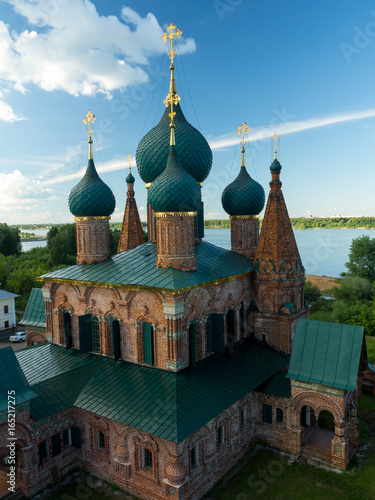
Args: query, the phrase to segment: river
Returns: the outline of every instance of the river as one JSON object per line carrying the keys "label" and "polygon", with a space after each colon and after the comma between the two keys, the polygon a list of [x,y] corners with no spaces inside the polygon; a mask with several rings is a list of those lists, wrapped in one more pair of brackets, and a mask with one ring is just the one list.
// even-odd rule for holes
{"label": "river", "polygon": [[[345,265],[348,259],[348,255],[351,243],[353,239],[363,235],[368,235],[373,239],[375,236],[375,230],[349,229],[305,229],[307,230],[295,229],[294,233],[306,274],[323,275],[334,277],[339,277],[341,273],[346,270]],[[230,249],[230,229],[205,229],[205,240],[223,248]],[[46,241],[27,241],[29,242],[22,242],[23,251],[27,251],[37,246],[42,247],[46,247]],[[45,236],[48,230],[34,230],[32,232],[39,236]]]}

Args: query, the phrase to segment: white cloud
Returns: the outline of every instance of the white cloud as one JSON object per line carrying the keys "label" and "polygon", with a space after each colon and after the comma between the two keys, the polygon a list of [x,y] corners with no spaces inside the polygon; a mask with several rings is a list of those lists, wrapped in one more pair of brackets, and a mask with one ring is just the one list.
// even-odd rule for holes
{"label": "white cloud", "polygon": [[21,116],[16,114],[10,105],[3,101],[0,101],[0,120],[11,123],[22,120],[26,119],[25,118]]}
{"label": "white cloud", "polygon": [[[284,123],[275,123],[267,127],[265,126],[252,129],[246,141],[254,141],[266,139],[272,137],[276,131],[278,135],[285,135],[320,127],[355,120],[366,119],[364,118],[375,117],[375,109],[372,109],[363,111],[310,119],[303,121],[292,121]],[[238,135],[234,133],[232,134],[226,134],[217,138],[212,138],[208,141],[212,150],[220,150],[227,147],[237,145],[239,141]]]}
{"label": "white cloud", "polygon": [[9,174],[0,173],[0,213],[8,213],[12,215],[22,215],[23,210],[29,210],[33,207],[38,207],[41,202],[52,199],[51,190],[44,187],[42,185],[39,181],[32,180],[26,177],[18,170],[15,170]]}
{"label": "white cloud", "polygon": [[[141,66],[148,64],[150,57],[163,53],[165,49],[161,37],[164,31],[152,13],[143,18],[130,8],[123,7],[120,19],[114,15],[106,16],[99,15],[94,4],[87,0],[32,0],[2,0],[13,6],[14,10],[26,19],[33,28],[18,33],[12,30],[4,22],[0,21],[0,80],[23,93],[27,90],[27,85],[34,84],[47,91],[61,90],[76,96],[103,94],[110,98],[113,91],[142,83],[148,80],[147,74]],[[180,52],[191,52],[195,50],[194,40],[186,39],[180,45]]]}

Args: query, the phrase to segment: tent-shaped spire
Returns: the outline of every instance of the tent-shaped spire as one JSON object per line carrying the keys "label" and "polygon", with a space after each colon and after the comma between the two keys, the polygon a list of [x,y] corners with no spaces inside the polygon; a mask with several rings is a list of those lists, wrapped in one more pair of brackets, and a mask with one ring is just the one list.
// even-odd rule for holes
{"label": "tent-shaped spire", "polygon": [[281,188],[280,173],[282,167],[277,159],[276,148],[275,150],[275,158],[270,167],[272,175],[272,179],[270,183],[270,193],[268,199],[257,248],[254,262],[258,276],[273,278],[295,278],[303,275],[304,271],[292,228],[284,198]]}
{"label": "tent-shaped spire", "polygon": [[133,188],[135,180],[131,172],[131,155],[128,155],[129,163],[129,173],[126,179],[128,186],[127,198],[123,221],[117,252],[118,253],[134,248],[146,242],[145,239],[138,211]]}

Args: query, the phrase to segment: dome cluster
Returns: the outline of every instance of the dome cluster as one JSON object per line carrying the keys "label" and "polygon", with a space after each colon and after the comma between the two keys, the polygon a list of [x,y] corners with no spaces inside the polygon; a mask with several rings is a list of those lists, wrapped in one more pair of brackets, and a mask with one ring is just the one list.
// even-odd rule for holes
{"label": "dome cluster", "polygon": [[78,184],[70,192],[68,201],[70,212],[77,217],[89,217],[110,216],[115,209],[115,198],[111,190],[100,178],[96,170],[93,159],[89,159],[87,169],[84,176]]}
{"label": "dome cluster", "polygon": [[[175,116],[174,119],[175,128],[176,148],[180,166],[184,168],[197,182],[203,182],[207,177],[211,169],[212,163],[212,152],[206,140],[200,132],[187,122],[179,104],[174,107]],[[143,137],[138,146],[136,153],[136,162],[140,177],[146,183],[154,182],[162,173],[166,167],[169,153],[170,123],[170,108],[167,108],[164,113],[159,123]]]}

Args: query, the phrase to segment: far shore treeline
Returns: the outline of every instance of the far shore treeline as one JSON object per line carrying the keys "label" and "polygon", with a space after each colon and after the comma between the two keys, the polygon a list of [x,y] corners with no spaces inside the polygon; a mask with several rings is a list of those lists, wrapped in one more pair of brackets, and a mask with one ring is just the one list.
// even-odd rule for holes
{"label": "far shore treeline", "polygon": [[[375,228],[375,217],[339,217],[317,218],[313,217],[309,218],[304,217],[294,218],[290,219],[294,229],[313,229],[317,228],[321,229],[328,228],[349,228],[368,229]],[[204,227],[206,228],[225,229],[230,228],[230,219],[212,219],[204,221]],[[58,227],[64,224],[54,224],[22,225],[14,225],[9,227],[17,228],[22,232],[39,229],[49,229],[54,226]],[[117,229],[121,230],[122,222],[112,222],[109,226],[113,229]],[[36,236],[29,233],[27,236],[21,235],[22,238],[31,238]],[[147,227],[147,222],[142,222],[143,229]],[[260,219],[260,226],[262,223],[262,219]]]}

